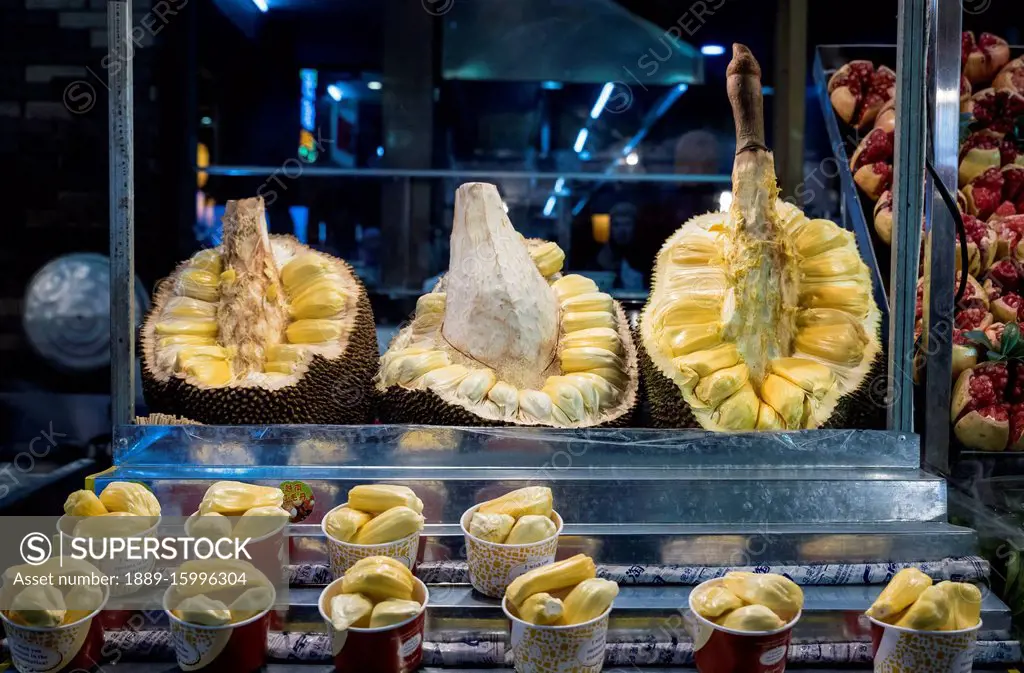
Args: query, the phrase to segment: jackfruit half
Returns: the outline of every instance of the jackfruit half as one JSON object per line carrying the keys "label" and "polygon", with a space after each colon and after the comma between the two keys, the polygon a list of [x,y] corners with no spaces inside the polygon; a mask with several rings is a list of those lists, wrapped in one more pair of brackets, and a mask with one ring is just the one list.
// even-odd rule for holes
{"label": "jackfruit half", "polygon": [[341,260],[306,247],[289,236],[268,236],[263,200],[259,197],[228,202],[223,220],[224,244],[215,249],[203,250],[184,262],[159,289],[142,328],[143,389],[152,410],[209,424],[272,424],[291,423],[356,424],[371,421],[372,377],[376,370],[378,353],[374,320],[367,293],[351,267]]}
{"label": "jackfruit half", "polygon": [[[728,87],[737,127],[737,151],[732,176],[733,198],[728,212],[709,213],[691,219],[666,241],[656,258],[652,290],[637,327],[641,366],[651,403],[653,425],[664,427],[700,427],[716,431],[793,430],[831,425],[854,427],[873,424],[882,407],[872,402],[865,383],[872,369],[880,367],[880,312],[873,298],[871,275],[858,252],[855,236],[831,221],[807,218],[797,207],[779,200],[773,156],[765,146],[759,65],[746,47],[734,44],[734,58],[728,69]],[[848,396],[852,405],[838,406]]]}
{"label": "jackfruit half", "polygon": [[637,356],[623,308],[585,276],[560,274],[565,255],[554,243],[525,239],[515,231],[505,212],[496,186],[483,183],[461,184],[456,193],[449,271],[431,292],[419,298],[413,322],[398,333],[381,359],[375,387],[381,398],[381,417],[385,422],[448,425],[521,425],[559,427],[619,426],[627,424],[637,403],[638,383]]}

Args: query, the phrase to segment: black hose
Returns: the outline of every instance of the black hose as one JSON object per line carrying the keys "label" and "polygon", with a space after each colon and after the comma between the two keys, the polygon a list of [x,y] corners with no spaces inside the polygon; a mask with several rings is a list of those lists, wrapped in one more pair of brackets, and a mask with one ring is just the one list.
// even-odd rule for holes
{"label": "black hose", "polygon": [[966,231],[963,220],[955,199],[941,180],[931,162],[926,159],[926,166],[933,179],[933,183],[954,220],[960,245],[961,267],[961,275],[953,306],[959,305],[966,290],[969,260]]}

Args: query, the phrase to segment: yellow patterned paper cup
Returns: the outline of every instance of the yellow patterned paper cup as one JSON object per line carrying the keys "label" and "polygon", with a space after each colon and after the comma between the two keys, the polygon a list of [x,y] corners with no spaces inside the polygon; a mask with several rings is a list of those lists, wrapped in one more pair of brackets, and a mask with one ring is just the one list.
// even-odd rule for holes
{"label": "yellow patterned paper cup", "polygon": [[522,621],[510,611],[507,599],[502,599],[503,610],[512,623],[511,640],[515,673],[599,673],[603,668],[611,608],[595,619],[578,625],[562,626],[539,626]]}
{"label": "yellow patterned paper cup", "polygon": [[471,584],[477,591],[494,598],[502,598],[508,585],[515,579],[530,570],[554,562],[559,539],[563,529],[563,520],[557,512],[552,512],[551,519],[556,525],[555,535],[539,542],[516,545],[509,545],[484,541],[469,534],[469,525],[473,515],[481,505],[475,505],[463,514],[460,521],[466,544],[467,560]]}
{"label": "yellow patterned paper cup", "polygon": [[204,626],[182,621],[175,616],[171,609],[171,600],[177,588],[171,585],[164,594],[163,606],[169,622],[171,637],[179,668],[184,671],[231,671],[235,673],[254,673],[262,668],[266,661],[266,646],[269,630],[273,603],[277,601],[275,592],[270,607],[250,619],[220,626]]}
{"label": "yellow patterned paper cup", "polygon": [[88,615],[72,623],[51,628],[26,626],[11,621],[4,612],[0,612],[0,619],[6,632],[8,649],[15,666],[20,673],[60,673],[82,670],[91,670],[104,662],[104,630],[100,619],[96,619],[110,597],[110,587],[106,585],[103,589],[104,596],[102,605]]}
{"label": "yellow patterned paper cup", "polygon": [[953,631],[920,631],[896,626],[868,617],[871,623],[871,630],[875,673],[970,673],[973,667],[978,632],[982,626],[981,622],[972,628]]}
{"label": "yellow patterned paper cup", "polygon": [[376,556],[386,556],[397,560],[413,571],[417,559],[422,531],[418,531],[406,537],[396,541],[378,544],[362,545],[342,541],[332,537],[326,529],[326,521],[332,512],[348,506],[346,502],[339,505],[324,515],[321,525],[322,531],[327,541],[329,560],[332,574],[335,579],[339,578],[358,561],[365,558]]}

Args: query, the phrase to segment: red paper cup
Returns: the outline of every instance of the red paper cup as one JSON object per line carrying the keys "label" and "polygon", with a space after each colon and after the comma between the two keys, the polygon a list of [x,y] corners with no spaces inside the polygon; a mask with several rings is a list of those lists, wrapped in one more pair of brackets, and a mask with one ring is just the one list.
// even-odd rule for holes
{"label": "red paper cup", "polygon": [[212,672],[227,671],[234,673],[253,673],[263,667],[266,661],[266,647],[272,607],[276,599],[276,591],[270,607],[250,619],[237,623],[220,626],[207,626],[192,624],[178,619],[170,609],[169,600],[176,587],[170,586],[164,594],[163,606],[168,618],[172,640],[179,668],[184,671],[208,670]]}
{"label": "red paper cup", "polygon": [[554,671],[561,673],[599,673],[603,669],[611,608],[597,618],[581,624],[565,626],[539,626],[523,621],[510,611],[506,597],[502,601],[502,609],[512,622],[511,637],[515,673],[548,673]]}
{"label": "red paper cup", "polygon": [[103,659],[104,631],[101,620],[97,618],[109,598],[110,586],[104,588],[104,600],[99,608],[76,622],[52,628],[24,626],[11,621],[4,612],[0,612],[7,638],[8,647],[18,673],[57,673],[90,670],[100,665]]}
{"label": "red paper cup", "polygon": [[552,512],[551,519],[556,525],[556,531],[553,536],[538,542],[516,545],[503,544],[485,541],[473,536],[469,532],[469,526],[473,515],[481,505],[475,505],[462,515],[460,522],[466,544],[468,570],[471,584],[477,591],[494,598],[502,598],[509,584],[515,579],[528,571],[554,562],[560,536],[563,529],[563,520],[557,512]]}
{"label": "red paper cup", "polygon": [[[128,558],[127,553],[121,556],[99,560],[87,559],[104,575],[122,578],[127,574],[134,573],[149,573],[154,570],[156,563],[155,556],[144,555],[140,558]],[[62,543],[65,550],[70,550],[74,524],[86,517],[71,517],[64,515],[57,520],[57,529],[62,538]],[[142,583],[133,583],[121,582],[110,587],[110,595],[114,597],[128,596],[137,592],[143,588]],[[153,526],[140,533],[124,537],[156,537],[162,518],[158,515]]]}
{"label": "red paper cup", "polygon": [[362,545],[342,541],[332,537],[327,531],[326,522],[331,513],[349,505],[345,502],[332,509],[323,517],[321,528],[327,542],[331,570],[334,578],[339,578],[358,561],[365,558],[376,556],[384,556],[397,560],[413,571],[417,559],[421,532],[420,530],[406,537],[396,541],[378,544]]}
{"label": "red paper cup", "polygon": [[800,612],[788,624],[774,631],[753,633],[728,629],[708,620],[697,613],[693,604],[694,596],[700,591],[723,584],[720,577],[701,583],[691,592],[689,600],[689,611],[686,616],[687,626],[694,642],[694,656],[698,673],[783,673],[786,667],[788,651],[793,628],[800,618]]}
{"label": "red paper cup", "polygon": [[970,673],[972,669],[978,633],[981,627],[981,622],[972,628],[953,631],[920,631],[896,626],[868,617],[871,623],[871,631],[875,673],[895,673],[899,671],[912,671],[916,673]]}
{"label": "red paper cup", "polygon": [[320,614],[327,624],[327,630],[331,640],[335,670],[341,673],[411,673],[421,667],[426,609],[429,599],[428,589],[420,579],[414,578],[414,599],[420,602],[421,608],[417,615],[401,623],[379,628],[351,628],[340,632],[334,629],[330,616],[330,600],[341,592],[342,577],[339,577],[324,589],[318,601]]}

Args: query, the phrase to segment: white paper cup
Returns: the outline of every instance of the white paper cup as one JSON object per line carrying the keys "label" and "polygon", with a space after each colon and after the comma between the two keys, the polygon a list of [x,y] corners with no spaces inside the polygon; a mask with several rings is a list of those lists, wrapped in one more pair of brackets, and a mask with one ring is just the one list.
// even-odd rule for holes
{"label": "white paper cup", "polygon": [[599,673],[603,668],[611,608],[597,618],[581,624],[565,626],[539,626],[523,621],[511,612],[507,598],[502,598],[502,609],[512,622],[511,637],[515,673],[548,673],[554,671],[561,673]]}
{"label": "white paper cup", "polygon": [[[287,557],[288,549],[286,532],[290,521],[282,517],[281,525],[257,538],[252,538],[246,546],[247,552],[256,566],[275,582],[275,573],[269,571],[268,566],[276,559],[280,572],[277,576],[283,584],[290,580],[290,573],[287,563]],[[184,523],[184,531],[187,536],[192,537],[191,526],[200,515],[196,512],[189,516]],[[236,526],[240,516],[231,516]]]}
{"label": "white paper cup", "polygon": [[269,607],[257,615],[241,622],[219,626],[206,626],[188,623],[177,618],[171,610],[170,600],[177,587],[171,585],[164,594],[163,605],[169,622],[171,636],[179,668],[184,671],[208,670],[212,672],[229,671],[233,673],[253,673],[263,667],[266,661],[266,646],[272,608],[276,600],[276,592],[272,586],[273,597]]}
{"label": "white paper cup", "polygon": [[331,652],[336,671],[340,673],[410,673],[418,669],[422,661],[422,650],[425,622],[425,611],[429,601],[429,591],[421,580],[414,578],[414,599],[421,603],[420,611],[414,616],[402,622],[384,627],[372,628],[359,628],[353,627],[341,632],[335,630],[330,617],[330,600],[341,592],[342,577],[339,577],[324,589],[318,601],[319,612],[326,623],[332,646]]}
{"label": "white paper cup", "polygon": [[12,660],[19,673],[51,673],[91,670],[103,662],[104,632],[101,620],[96,618],[105,606],[110,595],[110,586],[103,588],[104,596],[102,604],[88,615],[72,623],[51,628],[26,626],[12,622],[4,612],[0,612],[0,619],[3,623]]}
{"label": "white paper cup", "polygon": [[413,571],[418,555],[420,539],[422,531],[417,531],[402,539],[386,543],[363,545],[346,542],[336,539],[329,534],[326,527],[326,521],[332,512],[348,506],[347,502],[337,506],[325,515],[321,523],[321,528],[327,542],[330,566],[333,577],[339,578],[358,561],[365,558],[376,556],[384,556],[397,560]]}
{"label": "white paper cup", "polygon": [[915,673],[970,673],[973,667],[978,632],[982,626],[981,622],[972,628],[953,631],[918,631],[885,623],[868,616],[871,626],[874,668],[875,673],[898,673],[906,670]]}
{"label": "white paper cup", "polygon": [[478,591],[493,598],[502,598],[509,584],[515,579],[528,571],[554,562],[560,536],[563,529],[563,520],[557,512],[552,512],[551,519],[556,525],[556,532],[550,537],[538,542],[515,545],[503,544],[485,541],[473,536],[469,532],[469,527],[472,516],[481,505],[477,504],[462,514],[460,522],[466,544],[468,568],[472,586]]}

